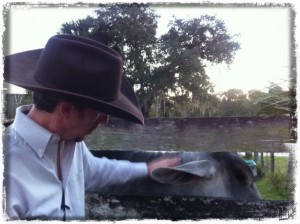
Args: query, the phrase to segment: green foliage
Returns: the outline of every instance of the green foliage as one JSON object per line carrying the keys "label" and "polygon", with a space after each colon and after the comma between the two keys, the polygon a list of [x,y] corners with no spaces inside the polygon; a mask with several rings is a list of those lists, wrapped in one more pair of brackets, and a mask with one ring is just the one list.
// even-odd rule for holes
{"label": "green foliage", "polygon": [[172,95],[169,98],[171,106],[170,114],[180,116],[212,116],[216,111],[216,107],[217,101],[216,97],[212,95],[213,91],[213,86],[206,73],[204,64],[207,61],[214,63],[231,63],[235,53],[239,48],[239,44],[233,41],[233,37],[229,36],[223,21],[213,16],[200,16],[202,17],[189,20],[175,19],[169,23],[170,28],[168,32],[159,39],[161,47],[159,53],[161,55],[159,63],[164,66],[154,71],[158,80],[156,89],[164,89],[164,94]]}
{"label": "green foliage", "polygon": [[263,177],[265,175],[265,171],[263,170],[261,165],[259,164],[258,163],[256,167],[257,171],[257,176],[259,177]]}
{"label": "green foliage", "polygon": [[[259,179],[256,184],[264,200],[289,200],[290,198],[290,194],[285,187],[279,187],[278,184],[273,185],[274,183],[274,178],[272,182],[271,178],[261,178],[263,179]],[[283,184],[284,182],[282,179],[282,177],[278,178],[277,177],[277,182]]]}
{"label": "green foliage", "polygon": [[292,113],[294,108],[295,100],[290,91],[285,91],[279,86],[273,84],[268,87],[269,91],[267,92],[263,92],[259,90],[250,90],[247,95],[241,91],[243,90],[235,89],[231,89],[217,95],[219,99],[217,116],[255,116],[274,115],[272,116],[281,115],[287,115]]}
{"label": "green foliage", "polygon": [[27,93],[25,94],[5,94],[4,100],[3,102],[4,108],[3,112],[4,116],[4,120],[10,120],[14,118],[15,116],[17,106],[18,107],[22,105],[32,104],[32,96],[31,91],[26,90]]}
{"label": "green foliage", "polygon": [[255,91],[251,92],[251,95],[249,94],[250,99],[253,105],[257,106],[258,108],[257,112],[255,113],[258,115],[277,115],[290,114],[295,106],[292,104],[296,104],[293,100],[292,94],[291,90],[287,91],[283,91],[281,87],[277,86],[278,85],[270,84],[268,93],[264,93],[259,91]]}
{"label": "green foliage", "polygon": [[252,109],[251,104],[247,98],[247,95],[242,92],[241,90],[237,89],[231,89],[229,90],[224,92],[218,95],[220,100],[219,105],[219,116],[253,116],[254,114],[253,107]]}
{"label": "green foliage", "polygon": [[237,42],[233,41],[233,36],[229,35],[225,25],[224,21],[218,19],[214,16],[205,15],[191,20],[175,19],[170,22],[170,28],[169,32],[161,37],[161,40],[166,43],[167,43],[165,48],[171,55],[173,50],[173,53],[178,54],[182,53],[183,51],[194,50],[194,54],[198,56],[194,60],[200,59],[209,61],[215,63],[220,63],[224,62],[228,64],[231,63],[235,53],[240,47]]}
{"label": "green foliage", "polygon": [[63,24],[60,30],[60,33],[76,35],[77,36],[90,37],[91,35],[92,30],[96,27],[96,25],[92,17],[89,16],[85,19],[80,19],[76,21],[73,21]]}

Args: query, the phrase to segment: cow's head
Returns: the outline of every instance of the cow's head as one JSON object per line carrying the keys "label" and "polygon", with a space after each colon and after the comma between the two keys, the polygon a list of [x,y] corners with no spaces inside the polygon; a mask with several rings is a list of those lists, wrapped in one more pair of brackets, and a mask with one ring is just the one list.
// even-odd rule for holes
{"label": "cow's head", "polygon": [[225,152],[216,152],[214,153],[183,153],[182,158],[183,164],[176,167],[164,167],[153,170],[152,177],[157,181],[164,184],[181,185],[185,185],[194,192],[190,193],[202,192],[203,196],[216,197],[251,199],[256,200],[261,198],[261,197],[254,183],[254,177],[249,166],[246,163],[238,154]]}

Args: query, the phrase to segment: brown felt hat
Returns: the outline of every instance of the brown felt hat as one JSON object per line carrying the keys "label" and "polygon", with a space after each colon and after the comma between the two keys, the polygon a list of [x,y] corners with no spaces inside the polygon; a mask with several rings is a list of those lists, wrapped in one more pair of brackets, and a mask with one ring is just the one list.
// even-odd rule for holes
{"label": "brown felt hat", "polygon": [[56,35],[49,39],[44,49],[31,50],[11,55],[5,57],[4,66],[4,78],[6,82],[34,91],[51,95],[63,100],[72,102],[121,118],[134,122],[144,124],[144,118],[140,109],[138,101],[131,85],[122,73],[122,66],[123,62],[121,57],[118,53],[107,46],[98,42],[86,38],[70,35]]}

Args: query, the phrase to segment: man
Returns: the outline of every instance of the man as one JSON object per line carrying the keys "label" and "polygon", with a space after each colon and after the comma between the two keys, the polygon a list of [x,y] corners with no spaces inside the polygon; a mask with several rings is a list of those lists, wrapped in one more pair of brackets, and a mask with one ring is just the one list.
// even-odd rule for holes
{"label": "man", "polygon": [[6,57],[4,64],[4,81],[34,91],[34,106],[30,105],[18,107],[14,122],[6,131],[4,142],[5,170],[4,184],[6,196],[6,211],[9,218],[14,219],[84,219],[84,203],[85,191],[95,190],[110,184],[126,183],[130,179],[150,175],[154,168],[164,166],[174,166],[180,163],[179,158],[160,160],[148,164],[123,161],[109,160],[105,158],[96,158],[89,152],[83,140],[99,126],[108,122],[108,116],[111,115],[138,123],[143,124],[144,120],[132,87],[122,74],[122,60],[120,55],[105,45],[85,38],[68,35],[56,35],[49,39],[44,49],[28,51]]}

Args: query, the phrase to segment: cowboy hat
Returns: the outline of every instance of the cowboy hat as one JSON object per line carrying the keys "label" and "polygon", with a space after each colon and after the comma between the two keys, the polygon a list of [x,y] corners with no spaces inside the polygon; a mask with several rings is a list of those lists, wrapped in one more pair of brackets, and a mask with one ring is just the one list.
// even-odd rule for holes
{"label": "cowboy hat", "polygon": [[63,100],[72,102],[121,118],[138,123],[143,124],[144,120],[137,98],[131,85],[122,73],[122,58],[118,53],[107,46],[103,44],[86,38],[70,35],[55,35],[49,39],[44,49],[39,49],[28,51],[6,56],[4,62],[4,81],[36,92],[45,93]]}

